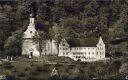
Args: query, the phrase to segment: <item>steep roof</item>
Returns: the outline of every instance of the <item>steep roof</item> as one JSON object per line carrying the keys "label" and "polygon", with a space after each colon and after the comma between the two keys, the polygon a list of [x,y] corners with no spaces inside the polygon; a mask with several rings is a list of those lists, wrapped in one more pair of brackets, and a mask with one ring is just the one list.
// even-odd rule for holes
{"label": "steep roof", "polygon": [[75,39],[67,40],[67,41],[71,48],[72,47],[95,47],[99,40],[99,38],[85,38],[83,39]]}

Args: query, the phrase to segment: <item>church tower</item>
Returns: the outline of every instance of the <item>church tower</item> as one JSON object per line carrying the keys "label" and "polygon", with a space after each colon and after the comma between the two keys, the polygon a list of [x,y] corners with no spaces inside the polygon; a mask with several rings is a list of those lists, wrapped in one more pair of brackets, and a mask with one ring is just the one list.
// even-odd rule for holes
{"label": "church tower", "polygon": [[38,34],[35,28],[35,24],[34,20],[35,20],[32,14],[30,14],[30,19],[29,26],[28,26],[26,31],[24,33],[23,37],[22,50],[22,55],[28,55],[30,57],[39,57],[40,56],[39,49],[39,42],[35,40],[37,39],[34,38],[35,35],[38,36]]}

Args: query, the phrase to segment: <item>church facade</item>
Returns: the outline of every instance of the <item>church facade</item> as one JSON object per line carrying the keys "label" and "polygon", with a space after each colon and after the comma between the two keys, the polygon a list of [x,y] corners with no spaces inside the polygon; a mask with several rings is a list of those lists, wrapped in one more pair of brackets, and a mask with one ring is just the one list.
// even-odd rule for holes
{"label": "church facade", "polygon": [[30,18],[30,21],[29,26],[28,26],[26,31],[24,32],[23,37],[22,51],[22,55],[36,56],[36,57],[40,56],[39,49],[39,43],[33,40],[36,40],[33,38],[35,35],[39,35],[38,34],[35,28],[34,18],[33,18],[31,14]]}
{"label": "church facade", "polygon": [[[66,39],[62,39],[60,43],[59,42],[59,46],[57,46],[57,42],[54,40],[45,40],[45,43],[41,45],[40,44],[36,39],[34,36],[39,36],[38,32],[36,31],[35,26],[34,20],[35,20],[31,14],[30,19],[29,25],[24,33],[23,37],[22,50],[22,55],[26,55],[30,57],[30,58],[35,57],[40,57],[46,55],[52,55],[63,56],[68,57],[76,61],[78,60],[90,62],[90,61],[94,61],[101,60],[105,58],[105,45],[101,37],[100,38],[97,42],[98,43],[94,45],[96,46],[82,47],[78,46],[72,47],[70,45],[67,41]],[[40,46],[44,47],[43,48],[40,52]],[[87,43],[89,42],[84,42]],[[91,41],[90,39],[89,41]]]}
{"label": "church facade", "polygon": [[26,31],[25,31],[23,35],[22,48],[22,55],[26,55],[30,57],[39,57],[45,55],[54,55],[52,54],[57,55],[58,51],[57,52],[58,49],[57,48],[56,41],[54,40],[47,40],[43,41],[46,43],[41,45],[41,47],[43,47],[42,51],[41,49],[40,51],[40,46],[38,41],[36,41],[37,39],[36,40],[34,36],[39,36],[39,35],[35,28],[35,21],[34,23],[35,20],[32,15],[30,15],[30,19],[29,26],[28,26]]}

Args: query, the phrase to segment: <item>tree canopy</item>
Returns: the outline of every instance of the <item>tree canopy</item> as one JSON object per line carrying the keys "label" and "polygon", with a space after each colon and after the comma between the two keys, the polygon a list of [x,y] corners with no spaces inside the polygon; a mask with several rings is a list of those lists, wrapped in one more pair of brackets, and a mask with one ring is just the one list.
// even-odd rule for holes
{"label": "tree canopy", "polygon": [[[20,0],[16,1],[14,0],[14,2],[10,3],[6,2],[4,3],[0,3],[0,9],[1,14],[5,14],[0,16],[0,46],[1,44],[0,50],[4,52],[5,51],[6,51],[5,45],[13,43],[12,39],[15,40],[13,36],[18,33],[21,33],[19,32],[13,34],[14,32],[20,30],[22,27],[22,31],[24,31],[28,25],[29,14],[33,12],[35,19],[36,17],[36,29],[38,29],[40,33],[44,33],[47,34],[47,38],[54,38],[55,34],[56,35],[56,39],[60,39],[60,37],[75,38],[79,38],[77,39],[92,37],[97,38],[102,35],[104,42],[109,46],[110,42],[115,39],[118,38],[127,37],[128,31],[128,26],[127,28],[128,20],[127,21],[128,13],[128,4],[127,0],[109,0],[105,1],[91,0],[58,0],[60,1],[54,0],[27,0]],[[55,22],[57,25],[57,31],[52,30]],[[124,51],[128,49],[127,41],[125,41],[126,47],[122,47]],[[43,38],[45,36],[42,36],[42,40]],[[119,44],[117,45],[121,45],[123,44]]]}

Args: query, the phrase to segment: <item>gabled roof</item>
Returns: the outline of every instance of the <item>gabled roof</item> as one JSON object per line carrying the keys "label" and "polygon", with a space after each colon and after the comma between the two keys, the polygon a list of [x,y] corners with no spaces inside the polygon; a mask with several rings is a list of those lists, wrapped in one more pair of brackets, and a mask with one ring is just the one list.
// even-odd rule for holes
{"label": "gabled roof", "polygon": [[71,48],[72,47],[95,47],[97,44],[99,40],[99,38],[85,38],[81,39],[73,39],[67,40],[67,41]]}

